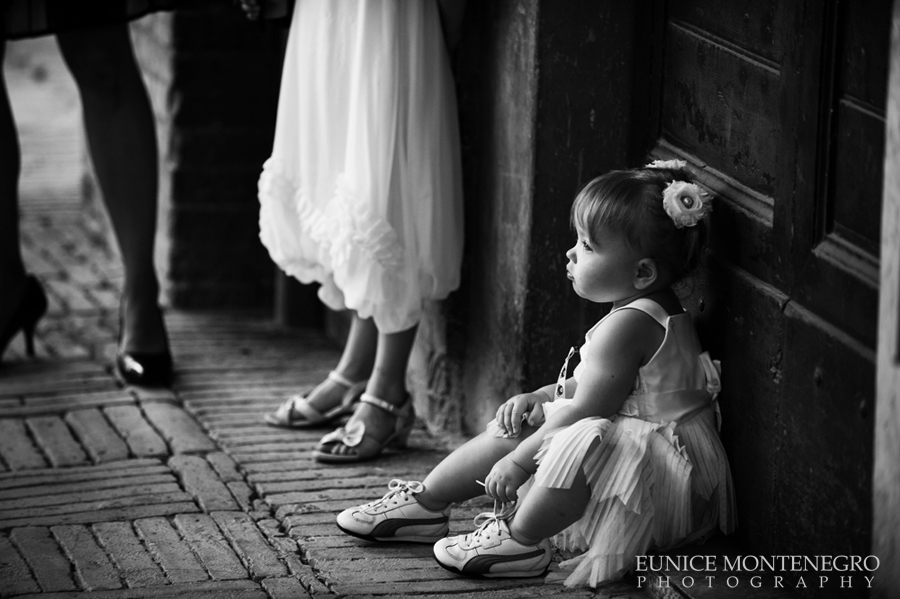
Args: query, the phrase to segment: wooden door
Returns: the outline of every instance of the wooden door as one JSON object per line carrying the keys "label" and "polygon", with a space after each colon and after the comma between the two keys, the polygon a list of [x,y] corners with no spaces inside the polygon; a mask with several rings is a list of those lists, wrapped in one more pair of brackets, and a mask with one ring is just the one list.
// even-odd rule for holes
{"label": "wooden door", "polygon": [[886,83],[891,0],[787,3],[779,0],[673,0],[655,3],[655,24],[643,41],[649,45],[648,128],[643,133],[652,156],[685,158],[718,198],[714,211],[710,273],[693,302],[706,340],[724,363],[723,434],[737,482],[741,538],[751,551],[797,554],[866,554],[869,548],[875,353]]}

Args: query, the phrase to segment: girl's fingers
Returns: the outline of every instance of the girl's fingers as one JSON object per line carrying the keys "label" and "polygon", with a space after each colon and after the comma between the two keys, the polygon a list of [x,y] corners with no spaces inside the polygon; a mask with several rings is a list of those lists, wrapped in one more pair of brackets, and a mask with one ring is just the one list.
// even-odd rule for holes
{"label": "girl's fingers", "polygon": [[498,411],[498,416],[497,420],[504,432],[511,432],[510,421],[508,411],[508,404],[504,403]]}
{"label": "girl's fingers", "polygon": [[521,418],[521,414],[519,412],[520,409],[517,403],[512,403],[510,409],[508,412],[508,419],[510,429],[517,433],[519,426],[519,419]]}

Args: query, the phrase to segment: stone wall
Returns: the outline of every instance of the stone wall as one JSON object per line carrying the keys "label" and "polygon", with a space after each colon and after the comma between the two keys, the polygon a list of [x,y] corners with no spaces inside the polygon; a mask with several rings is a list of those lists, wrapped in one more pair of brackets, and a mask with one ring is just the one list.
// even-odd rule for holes
{"label": "stone wall", "polygon": [[535,0],[504,0],[495,2],[468,4],[463,37],[455,58],[462,135],[466,216],[466,244],[462,287],[421,332],[413,369],[419,380],[430,381],[427,412],[446,428],[471,434],[480,431],[506,397],[553,381],[569,346],[580,343],[585,330],[606,309],[577,298],[565,276],[565,251],[573,244],[568,212],[577,190],[594,175],[628,165],[630,158],[629,136],[634,105],[630,94],[633,62],[633,8],[627,3],[568,2],[563,6]]}

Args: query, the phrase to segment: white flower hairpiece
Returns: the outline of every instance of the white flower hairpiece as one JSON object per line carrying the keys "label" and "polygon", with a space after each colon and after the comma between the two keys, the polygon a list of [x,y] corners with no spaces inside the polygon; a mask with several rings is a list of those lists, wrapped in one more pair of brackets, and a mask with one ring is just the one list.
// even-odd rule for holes
{"label": "white flower hairpiece", "polygon": [[666,212],[673,220],[677,228],[687,227],[693,227],[712,210],[711,199],[698,185],[682,181],[673,181],[665,189],[663,193],[663,206]]}
{"label": "white flower hairpiece", "polygon": [[676,159],[670,160],[655,160],[647,164],[644,168],[667,169],[676,170],[686,168],[687,164],[685,161]]}

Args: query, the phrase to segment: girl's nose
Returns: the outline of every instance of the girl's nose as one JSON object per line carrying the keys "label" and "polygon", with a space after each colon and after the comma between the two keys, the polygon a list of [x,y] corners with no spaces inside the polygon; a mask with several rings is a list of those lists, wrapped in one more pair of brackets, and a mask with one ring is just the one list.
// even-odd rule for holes
{"label": "girl's nose", "polygon": [[573,247],[566,251],[566,256],[570,261],[575,262],[576,252],[576,246],[573,246]]}

